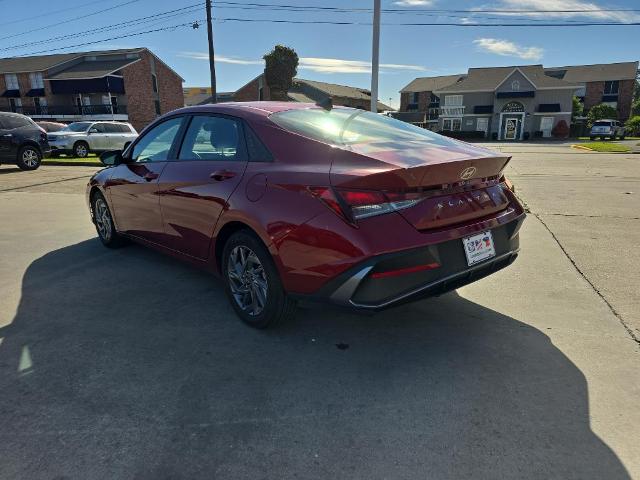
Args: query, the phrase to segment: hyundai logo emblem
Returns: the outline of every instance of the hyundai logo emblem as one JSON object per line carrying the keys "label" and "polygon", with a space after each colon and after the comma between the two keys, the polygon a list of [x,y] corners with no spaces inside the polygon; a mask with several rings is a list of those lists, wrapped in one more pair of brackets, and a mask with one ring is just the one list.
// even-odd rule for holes
{"label": "hyundai logo emblem", "polygon": [[460,174],[460,178],[463,180],[467,180],[471,178],[476,172],[476,167],[466,167]]}

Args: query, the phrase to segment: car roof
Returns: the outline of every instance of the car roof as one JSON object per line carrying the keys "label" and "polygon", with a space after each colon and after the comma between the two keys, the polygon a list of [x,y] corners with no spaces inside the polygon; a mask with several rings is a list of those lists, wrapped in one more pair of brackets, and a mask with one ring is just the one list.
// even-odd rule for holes
{"label": "car roof", "polygon": [[[227,102],[215,104],[209,104],[187,107],[171,112],[171,114],[183,113],[218,113],[234,115],[241,117],[253,117],[257,116],[266,117],[273,113],[290,110],[309,109],[316,109],[323,108],[314,103],[294,102],[256,101],[254,102]],[[335,106],[342,108],[351,108],[349,107]]]}

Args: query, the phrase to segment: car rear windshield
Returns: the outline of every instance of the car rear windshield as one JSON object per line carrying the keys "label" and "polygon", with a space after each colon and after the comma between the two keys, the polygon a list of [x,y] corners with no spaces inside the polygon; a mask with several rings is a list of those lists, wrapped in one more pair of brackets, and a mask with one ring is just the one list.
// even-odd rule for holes
{"label": "car rear windshield", "polygon": [[608,121],[597,121],[593,123],[593,126],[611,126],[612,124],[612,122]]}
{"label": "car rear windshield", "polygon": [[61,130],[63,131],[80,132],[84,132],[88,130],[88,129],[92,124],[92,122],[75,122],[68,125],[64,128]]}
{"label": "car rear windshield", "polygon": [[328,111],[320,108],[311,108],[307,109],[295,109],[274,113],[270,117],[276,124],[285,129],[319,141],[336,145],[347,145],[363,143],[396,142],[425,142],[441,145],[451,145],[453,141],[430,131],[390,117],[356,109],[346,108],[334,108]]}

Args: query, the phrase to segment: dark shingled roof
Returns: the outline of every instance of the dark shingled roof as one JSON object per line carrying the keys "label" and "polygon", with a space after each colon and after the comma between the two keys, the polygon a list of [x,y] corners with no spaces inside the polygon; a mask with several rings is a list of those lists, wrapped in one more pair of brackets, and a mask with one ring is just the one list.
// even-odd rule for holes
{"label": "dark shingled roof", "polygon": [[46,70],[52,67],[83,56],[104,55],[121,55],[129,53],[136,53],[145,50],[142,48],[134,48],[130,49],[108,50],[98,51],[78,52],[48,55],[0,58],[0,73],[10,73],[33,72]]}
{"label": "dark shingled roof", "polygon": [[66,69],[58,73],[48,76],[48,79],[53,80],[85,79],[100,78],[111,74],[129,65],[138,61],[140,59],[121,59],[123,60],[91,61],[85,60]]}

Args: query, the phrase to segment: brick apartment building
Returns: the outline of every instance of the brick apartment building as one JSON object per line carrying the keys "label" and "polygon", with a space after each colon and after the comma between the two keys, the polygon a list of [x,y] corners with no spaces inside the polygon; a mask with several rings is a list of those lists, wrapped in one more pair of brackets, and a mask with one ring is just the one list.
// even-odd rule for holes
{"label": "brick apartment building", "polygon": [[141,130],[158,116],[183,106],[184,100],[182,87],[183,79],[172,69],[146,48],[68,53],[40,56],[0,58],[0,111],[11,111],[25,114],[36,120],[47,120],[68,122],[83,120],[115,120],[131,122],[137,130]]}
{"label": "brick apartment building", "polygon": [[[371,92],[366,89],[330,83],[294,78],[292,86],[287,93],[289,101],[316,103],[331,97],[333,105],[338,105],[369,110],[371,101]],[[270,90],[265,78],[264,74],[260,74],[249,82],[237,90],[233,96],[233,100],[239,102],[263,100],[271,100]],[[378,108],[380,112],[392,109],[378,100]]]}
{"label": "brick apartment building", "polygon": [[508,131],[516,140],[539,135],[546,137],[551,135],[551,130],[561,119],[569,124],[571,117],[572,97],[576,96],[583,102],[585,115],[592,106],[604,103],[617,109],[618,119],[623,121],[629,118],[633,99],[633,90],[638,69],[638,62],[585,65],[545,68],[541,65],[529,65],[506,67],[472,68],[466,73],[445,76],[416,78],[400,91],[400,110],[394,117],[437,131],[475,131],[503,139]]}

